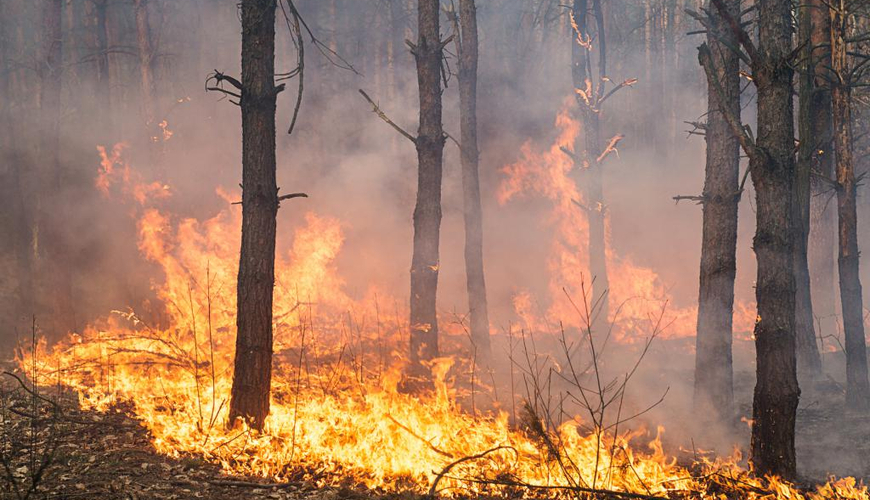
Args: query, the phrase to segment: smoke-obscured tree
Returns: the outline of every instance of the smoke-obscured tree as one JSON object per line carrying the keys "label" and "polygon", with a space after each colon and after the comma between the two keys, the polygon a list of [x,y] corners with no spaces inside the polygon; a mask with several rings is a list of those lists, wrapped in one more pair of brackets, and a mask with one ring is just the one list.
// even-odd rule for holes
{"label": "smoke-obscured tree", "polygon": [[440,6],[438,0],[418,0],[418,36],[416,44],[409,44],[416,62],[419,93],[419,127],[415,142],[418,160],[418,178],[416,202],[413,218],[414,231],[410,283],[410,358],[409,375],[413,378],[431,379],[431,371],[427,363],[438,356],[438,329],[436,301],[439,267],[440,226],[442,217],[441,202],[443,148],[445,137],[442,127],[442,103],[441,88],[442,58],[444,43],[440,38]]}
{"label": "smoke-obscured tree", "polygon": [[463,196],[463,208],[465,228],[465,259],[467,288],[470,316],[470,334],[476,359],[486,366],[490,363],[491,351],[483,256],[483,236],[482,213],[480,195],[477,111],[478,34],[476,5],[474,0],[459,0],[458,29],[456,41],[458,50],[460,111],[460,152],[462,168]]}
{"label": "smoke-obscured tree", "polygon": [[835,157],[839,252],[838,256],[839,282],[845,339],[846,361],[846,403],[849,408],[864,410],[870,407],[870,390],[865,339],[863,299],[859,273],[859,252],[857,232],[857,210],[856,206],[857,184],[853,151],[852,108],[852,87],[860,78],[865,64],[852,64],[847,39],[850,35],[851,17],[860,6],[859,2],[848,0],[836,0],[829,3],[831,21],[830,32],[831,62],[831,76],[830,80],[833,115],[833,138]]}
{"label": "smoke-obscured tree", "polygon": [[[575,164],[575,170],[579,172],[583,201],[575,201],[586,213],[589,227],[588,242],[589,269],[592,276],[593,302],[598,310],[593,326],[597,330],[603,329],[609,317],[608,297],[609,283],[607,271],[605,221],[607,208],[604,200],[603,185],[603,161],[613,150],[622,136],[616,135],[602,149],[600,115],[602,103],[621,88],[634,84],[635,80],[627,80],[607,92],[607,55],[604,16],[600,0],[592,0],[590,8],[589,0],[574,0],[571,8],[572,77],[581,127],[581,132],[574,146],[575,154],[571,154]],[[593,64],[593,45],[598,47],[598,64]],[[590,10],[595,27],[594,31],[589,28]],[[594,66],[596,70],[594,81],[591,73]]]}
{"label": "smoke-obscured tree", "polygon": [[[795,165],[792,85],[793,73],[792,8],[790,0],[758,0],[757,5],[758,46],[740,25],[740,19],[729,15],[723,0],[712,0],[717,12],[725,18],[739,42],[740,57],[749,63],[751,78],[757,90],[757,138],[726,107],[719,107],[749,158],[749,168],[756,194],[756,232],[753,243],[757,261],[756,295],[757,315],[754,333],[756,349],[756,383],[753,400],[753,420],[750,457],[755,470],[758,474],[774,474],[791,480],[797,475],[794,443],[796,413],[800,392],[796,376],[794,245],[792,220]],[[711,85],[720,97],[724,92],[713,67],[710,49],[705,43],[699,50],[699,58]]]}
{"label": "smoke-obscured tree", "polygon": [[134,0],[134,13],[136,28],[138,56],[138,65],[140,84],[142,114],[149,143],[156,144],[157,113],[156,92],[156,85],[154,73],[154,53],[153,40],[149,15],[149,0]]}
{"label": "smoke-obscured tree", "polygon": [[[739,42],[724,18],[710,7],[707,39],[710,55],[710,64],[722,89],[719,96],[712,84],[708,84],[708,108],[705,129],[706,151],[705,182],[703,192],[699,199],[703,208],[703,221],[696,347],[694,391],[695,407],[699,415],[708,415],[721,422],[727,422],[733,415],[732,331],[738,219],[738,206],[741,195],[739,181],[740,145],[719,107],[725,107],[736,118],[741,117],[740,94],[739,57],[731,48]],[[741,9],[741,0],[725,0],[725,7],[731,17],[738,17]]]}
{"label": "smoke-obscured tree", "polygon": [[[801,77],[801,149],[799,153],[799,162],[810,162],[811,168],[818,175],[811,175],[809,242],[807,250],[812,292],[813,312],[817,319],[818,337],[831,335],[836,332],[835,305],[836,294],[834,285],[835,267],[836,209],[831,200],[831,184],[825,180],[834,179],[834,166],[831,97],[828,72],[831,64],[830,35],[830,16],[825,0],[805,0],[801,16],[802,43],[808,44],[804,51],[811,50],[811,57],[804,56],[806,67]],[[804,32],[808,21],[810,31],[808,42]],[[811,135],[804,136],[805,131]]]}
{"label": "smoke-obscured tree", "polygon": [[39,147],[38,156],[34,167],[37,173],[38,184],[31,192],[35,209],[35,217],[31,222],[32,237],[31,246],[39,287],[40,300],[48,300],[48,309],[52,314],[44,322],[60,332],[72,331],[75,325],[72,302],[71,275],[67,252],[61,229],[63,224],[53,216],[60,208],[57,204],[58,199],[48,193],[60,191],[65,184],[60,151],[61,93],[64,70],[63,57],[64,38],[63,27],[63,16],[64,2],[60,0],[40,0],[40,18],[41,24],[38,67]]}
{"label": "smoke-obscured tree", "polygon": [[815,17],[812,12],[819,6],[813,4],[814,0],[801,3],[799,14],[799,37],[803,46],[801,70],[799,74],[799,110],[798,117],[800,142],[794,180],[793,221],[795,234],[794,247],[794,266],[796,293],[795,300],[796,313],[795,324],[797,367],[800,374],[807,380],[815,379],[821,375],[821,360],[816,339],[810,274],[808,256],[808,245],[810,226],[813,163],[817,156],[819,137],[812,120],[823,112],[819,107],[823,105],[822,100],[816,98],[815,71],[823,69],[814,63],[816,45],[813,39]]}

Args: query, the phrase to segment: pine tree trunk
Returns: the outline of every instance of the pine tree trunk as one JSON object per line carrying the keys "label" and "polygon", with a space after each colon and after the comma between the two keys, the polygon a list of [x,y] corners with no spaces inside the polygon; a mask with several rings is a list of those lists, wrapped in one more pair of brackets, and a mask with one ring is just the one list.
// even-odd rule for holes
{"label": "pine tree trunk", "polygon": [[274,84],[275,30],[276,0],[243,0],[241,7],[242,35],[242,159],[243,163],[242,236],[237,294],[237,331],[234,373],[229,414],[230,424],[241,418],[257,429],[261,429],[269,412],[272,350],[272,319],[278,190],[276,182],[276,137],[275,120],[277,89]]}
{"label": "pine tree trunk", "polygon": [[408,375],[412,378],[431,380],[431,371],[427,363],[438,356],[438,332],[436,300],[439,266],[439,251],[441,211],[442,160],[445,137],[442,129],[441,74],[442,44],[440,37],[439,0],[418,0],[418,41],[413,51],[416,60],[419,92],[420,120],[416,143],[418,159],[418,188],[413,220],[414,230],[410,298],[410,365]]}
{"label": "pine tree trunk", "polygon": [[796,377],[795,314],[795,286],[793,260],[792,198],[795,168],[792,87],[793,70],[790,66],[789,54],[793,51],[792,39],[791,4],[790,0],[758,0],[759,45],[757,58],[753,62],[753,80],[757,88],[758,128],[757,147],[750,158],[750,169],[756,192],[757,227],[753,245],[757,260],[756,296],[758,317],[755,328],[757,378],[753,401],[753,420],[751,444],[751,460],[758,474],[774,474],[793,480],[796,475],[794,439],[796,411],[800,393]]}
{"label": "pine tree trunk", "polygon": [[807,61],[800,76],[799,93],[799,133],[801,139],[794,183],[793,222],[795,234],[794,247],[794,264],[796,295],[796,310],[795,329],[798,371],[805,378],[810,380],[818,378],[821,374],[821,361],[815,334],[811,284],[808,259],[808,243],[810,223],[811,174],[813,165],[815,139],[812,128],[814,83],[813,68],[810,62],[813,56],[811,5],[806,2],[800,12],[800,38],[806,45],[803,52]]}
{"label": "pine tree trunk", "polygon": [[475,352],[475,356],[481,365],[487,366],[491,359],[490,337],[483,258],[483,234],[479,176],[479,158],[477,132],[477,84],[478,50],[477,15],[474,0],[459,0],[459,17],[461,32],[459,51],[460,134],[465,230],[465,258],[468,296],[471,324],[470,333]]}
{"label": "pine tree trunk", "polygon": [[831,81],[833,114],[833,126],[836,163],[839,248],[838,259],[840,290],[845,338],[847,383],[846,388],[846,404],[851,409],[865,410],[870,406],[870,383],[868,373],[863,317],[862,289],[859,274],[859,253],[857,233],[856,182],[854,167],[850,83],[846,76],[850,70],[847,58],[846,35],[847,11],[846,0],[836,0],[831,7],[831,29],[832,69],[835,76]]}
{"label": "pine tree trunk", "polygon": [[814,316],[818,317],[818,336],[834,335],[838,329],[836,317],[836,294],[834,284],[835,268],[836,210],[830,201],[830,184],[824,180],[832,181],[834,177],[831,94],[828,88],[827,72],[831,65],[830,36],[831,21],[826,2],[822,0],[807,0],[811,26],[810,38],[813,50],[813,60],[817,63],[813,69],[813,91],[810,97],[809,123],[813,143],[806,146],[812,149],[813,168],[818,172],[819,176],[811,176],[810,231],[808,254]]}
{"label": "pine tree trunk", "polygon": [[[712,87],[708,92],[708,109],[706,133],[706,161],[703,212],[703,227],[696,348],[696,357],[694,391],[695,408],[699,415],[707,415],[720,422],[728,422],[734,417],[733,398],[732,332],[738,218],[740,147],[720,109],[720,101]],[[735,37],[725,21],[711,8],[715,32],[708,34],[708,42],[712,55],[712,63],[723,91],[724,105],[738,118],[741,112],[740,101],[739,61],[737,55],[727,47],[736,45]],[[741,0],[727,0],[727,10],[734,17],[740,14]]]}
{"label": "pine tree trunk", "polygon": [[[582,125],[582,137],[578,137],[574,150],[580,154],[577,158],[582,164],[575,165],[575,169],[582,173],[582,180],[584,199],[589,229],[588,252],[593,294],[591,303],[600,305],[600,309],[593,320],[593,328],[601,331],[605,330],[609,315],[607,293],[609,286],[606,258],[606,231],[605,227],[606,207],[604,202],[602,166],[597,160],[601,153],[600,128],[600,117],[598,111],[578,97],[577,101]],[[588,0],[573,0],[572,11],[577,29],[577,33],[572,32],[572,81],[575,89],[586,89],[589,81],[594,92],[599,82],[593,82],[586,69],[592,66],[589,60],[592,56],[588,47],[578,42],[578,36],[584,40],[588,40],[590,36],[588,26]],[[593,13],[597,27],[595,41],[599,51],[599,58],[597,68],[599,77],[606,76],[606,44],[604,30],[604,21],[599,0],[593,0]]]}

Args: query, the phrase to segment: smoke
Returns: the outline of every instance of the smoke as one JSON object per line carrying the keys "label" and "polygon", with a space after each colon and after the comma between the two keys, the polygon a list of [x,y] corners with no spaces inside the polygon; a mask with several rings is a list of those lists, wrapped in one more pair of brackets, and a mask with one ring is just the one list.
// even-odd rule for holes
{"label": "smoke", "polygon": [[[101,166],[97,148],[125,141],[130,166],[148,181],[167,185],[172,196],[156,203],[177,218],[209,219],[228,206],[219,189],[238,200],[241,174],[240,112],[230,100],[202,89],[211,70],[239,75],[239,20],[234,2],[152,2],[149,14],[155,43],[156,105],[165,133],[154,136],[154,124],[144,124],[132,8],[126,3],[109,3],[107,14],[109,94],[101,93],[94,7],[90,1],[66,2],[62,104],[59,115],[62,180],[56,187],[13,182],[16,174],[43,167],[38,135],[50,118],[35,119],[37,75],[18,66],[37,60],[38,11],[24,1],[3,7],[6,124],[19,123],[4,146],[3,199],[27,201],[33,193],[52,201],[47,224],[59,229],[72,279],[74,322],[54,321],[52,299],[41,295],[29,311],[17,305],[29,278],[17,272],[20,251],[33,243],[11,208],[0,217],[0,269],[9,277],[1,286],[4,345],[11,346],[28,335],[34,314],[43,334],[55,339],[104,317],[108,311],[130,307],[159,317],[161,308],[150,284],[161,281],[161,269],[140,255],[132,204],[101,196],[95,184]],[[290,80],[278,103],[278,182],[282,193],[305,191],[310,198],[284,201],[278,215],[278,254],[289,256],[296,229],[305,225],[307,212],[340,220],[344,244],[334,263],[350,298],[361,301],[375,287],[403,308],[407,300],[416,176],[415,147],[375,116],[356,90],[365,89],[396,124],[414,134],[417,120],[416,74],[404,38],[413,38],[415,16],[407,2],[316,1],[299,1],[299,9],[320,41],[349,62],[355,70],[341,69],[309,43],[307,47],[303,102],[296,131],[287,135],[298,80]],[[602,114],[604,135],[626,134],[617,155],[607,160],[604,177],[612,251],[642,268],[654,270],[659,288],[668,292],[649,308],[653,319],[666,299],[661,337],[652,344],[630,386],[625,413],[642,410],[668,391],[663,403],[636,421],[651,428],[663,423],[678,444],[711,438],[692,414],[693,338],[684,334],[669,336],[673,311],[694,308],[697,298],[701,208],[688,202],[674,204],[673,195],[700,194],[703,185],[704,139],[685,132],[706,110],[704,83],[693,57],[698,38],[683,36],[693,24],[678,16],[672,49],[653,39],[662,30],[644,22],[643,2],[609,2],[611,79],[640,78],[639,84],[612,97]],[[480,2],[481,50],[479,109],[484,248],[490,317],[502,360],[507,360],[505,332],[543,337],[542,344],[558,354],[557,326],[577,318],[546,317],[552,328],[539,332],[523,321],[514,304],[519,293],[528,293],[534,314],[545,318],[553,301],[553,277],[548,269],[554,232],[549,201],[538,197],[501,205],[495,196],[505,177],[503,168],[521,158],[523,145],[542,151],[551,146],[557,134],[553,121],[571,94],[569,30],[565,8],[552,0],[536,3],[502,1]],[[446,318],[467,313],[463,250],[462,189],[457,146],[449,139],[445,146],[439,309]],[[754,277],[752,192],[741,203],[736,298],[752,310]],[[615,378],[631,368],[649,331],[638,331],[635,343],[610,343],[602,369]],[[444,129],[454,137],[459,135],[454,49],[451,44],[446,64]],[[739,381],[752,375],[753,354],[748,331],[736,331],[735,362]],[[282,73],[295,67],[296,52],[286,28],[278,21],[277,68]],[[743,436],[723,435],[709,440],[727,448]],[[752,385],[748,379],[737,396],[745,411]],[[50,275],[32,283],[40,291],[54,289]],[[441,33],[453,32],[445,20]],[[576,327],[567,333],[581,338]]]}

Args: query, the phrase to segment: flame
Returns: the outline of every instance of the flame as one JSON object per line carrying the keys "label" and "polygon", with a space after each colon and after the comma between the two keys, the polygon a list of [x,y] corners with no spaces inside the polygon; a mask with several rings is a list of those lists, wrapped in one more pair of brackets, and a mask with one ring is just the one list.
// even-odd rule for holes
{"label": "flame", "polygon": [[[521,146],[520,160],[503,168],[504,177],[497,194],[498,200],[502,205],[513,199],[525,197],[541,197],[552,202],[552,209],[547,221],[553,232],[548,269],[550,277],[549,286],[551,305],[545,314],[576,327],[583,327],[573,307],[566,298],[563,289],[567,289],[570,296],[577,296],[580,284],[589,280],[588,241],[588,224],[584,210],[606,210],[603,206],[590,207],[581,201],[583,197],[573,177],[575,140],[581,132],[580,122],[571,115],[569,99],[554,121],[559,134],[547,150],[537,150],[530,141]],[[635,264],[630,256],[617,254],[610,241],[608,219],[606,249],[609,285],[608,298],[616,341],[633,342],[638,331],[647,330],[666,303],[668,308],[663,323],[668,325],[662,336],[669,338],[693,337],[696,332],[697,307],[674,307],[674,301],[666,285],[654,270]],[[735,309],[735,331],[751,331],[751,319],[754,315],[745,304],[737,302]],[[542,320],[531,320],[529,307],[515,310],[528,324],[543,324]],[[602,157],[612,152],[622,136],[617,134],[609,142]],[[521,299],[520,305],[528,301]]]}
{"label": "flame", "polygon": [[[218,191],[228,206],[207,221],[179,218],[148,204],[156,198],[140,198],[136,192],[163,197],[169,190],[142,190],[125,184],[140,182],[121,158],[122,146],[109,153],[101,149],[102,165],[97,185],[102,192],[121,182],[120,192],[135,199],[139,248],[145,258],[159,265],[164,278],[153,285],[167,319],[151,323],[131,311],[117,311],[53,347],[41,340],[34,352],[25,352],[18,362],[31,373],[52,373],[51,379],[78,391],[81,406],[103,412],[125,401],[137,419],[150,431],[156,451],[174,457],[193,454],[218,464],[229,474],[245,474],[280,480],[307,478],[315,485],[356,483],[372,488],[424,492],[437,480],[441,495],[508,494],[519,485],[598,488],[657,496],[726,498],[725,490],[743,498],[868,498],[866,488],[851,479],[833,480],[806,497],[794,486],[774,478],[757,479],[737,465],[741,456],[699,461],[702,475],[692,474],[664,452],[660,429],[643,450],[644,431],[588,432],[580,417],[552,425],[536,419],[526,430],[510,423],[506,413],[496,411],[482,416],[464,410],[457,402],[461,395],[455,358],[444,357],[434,361],[435,389],[429,396],[414,396],[398,391],[407,323],[397,317],[392,321],[369,306],[370,294],[359,301],[348,295],[335,263],[343,244],[343,224],[338,219],[309,212],[295,233],[289,253],[277,255],[274,314],[275,352],[271,408],[263,433],[225,427],[231,383],[235,325],[235,280],[238,263],[240,215],[228,192]],[[519,175],[509,176],[499,195],[505,200],[532,187],[548,196],[558,208],[551,221],[560,227],[573,227],[563,252],[555,255],[553,269],[577,274],[582,266],[580,253],[568,247],[579,246],[585,226],[570,204],[577,188],[567,178],[568,166],[556,148],[537,156],[552,163],[521,162],[508,168]],[[618,297],[649,292],[655,277],[650,271],[613,258],[615,272],[614,289]],[[576,122],[561,115],[563,146],[576,130]],[[519,292],[514,299],[518,309],[532,315],[532,298]],[[634,280],[648,284],[636,290],[628,285]],[[544,443],[559,443],[556,453]]]}

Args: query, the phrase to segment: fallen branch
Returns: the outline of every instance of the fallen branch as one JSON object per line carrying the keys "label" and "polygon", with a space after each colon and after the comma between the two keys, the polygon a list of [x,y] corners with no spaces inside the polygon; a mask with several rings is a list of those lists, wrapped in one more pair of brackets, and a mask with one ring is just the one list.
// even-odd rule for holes
{"label": "fallen branch", "polygon": [[466,456],[452,462],[443,468],[440,473],[438,473],[429,490],[427,495],[430,497],[434,497],[437,492],[436,488],[441,479],[454,467],[462,463],[483,458],[489,454],[504,449],[509,449],[516,452],[516,449],[510,446],[498,446],[478,454]]}

